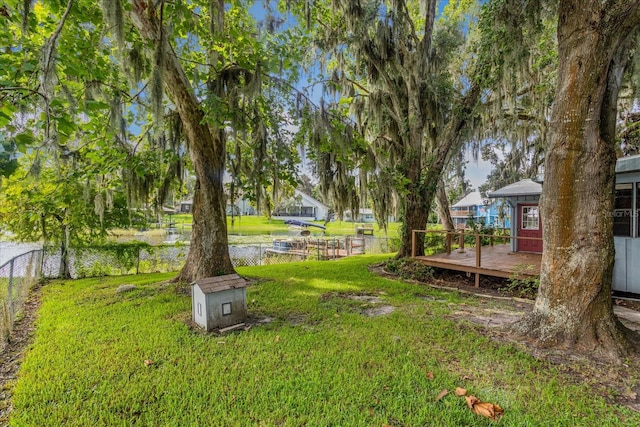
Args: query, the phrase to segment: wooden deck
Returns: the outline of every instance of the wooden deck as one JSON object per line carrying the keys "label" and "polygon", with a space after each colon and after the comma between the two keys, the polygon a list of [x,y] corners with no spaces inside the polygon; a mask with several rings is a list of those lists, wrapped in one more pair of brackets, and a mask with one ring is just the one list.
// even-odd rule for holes
{"label": "wooden deck", "polygon": [[[509,239],[513,239],[517,237],[506,237],[505,243],[484,246],[480,246],[478,252],[476,248],[480,242],[481,235],[475,235],[476,246],[466,247],[462,244],[463,249],[454,249],[449,253],[444,252],[426,256],[414,256],[413,258],[428,266],[475,274],[475,283],[478,287],[480,275],[508,278],[515,276],[532,277],[539,276],[540,272],[542,255],[537,253],[512,252]],[[505,240],[496,237],[496,241]],[[414,231],[414,246],[416,231]]]}

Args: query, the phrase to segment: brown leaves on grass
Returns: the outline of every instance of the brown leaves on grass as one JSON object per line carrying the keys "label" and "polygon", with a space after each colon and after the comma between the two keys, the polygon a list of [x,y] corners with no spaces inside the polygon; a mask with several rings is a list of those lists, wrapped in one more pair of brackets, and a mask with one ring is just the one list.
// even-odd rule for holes
{"label": "brown leaves on grass", "polygon": [[[467,390],[458,386],[455,391],[455,394],[460,397],[464,396],[468,407],[476,414],[490,419],[494,421],[498,421],[504,413],[504,410],[499,406],[495,404],[487,402],[483,402],[474,396],[467,396]],[[447,389],[443,389],[436,398],[436,402],[439,401],[448,394]]]}
{"label": "brown leaves on grass", "polygon": [[144,360],[144,365],[146,366],[150,366],[154,364],[154,361],[150,360],[146,359],[148,360]]}
{"label": "brown leaves on grass", "polygon": [[465,396],[467,404],[472,411],[478,415],[486,417],[496,421],[504,414],[504,410],[499,406],[495,404],[487,402],[482,402],[474,396]]}
{"label": "brown leaves on grass", "polygon": [[448,394],[448,390],[447,389],[443,389],[438,395],[435,400],[436,402],[441,400],[442,398]]}
{"label": "brown leaves on grass", "polygon": [[457,387],[455,391],[455,394],[458,396],[462,396],[466,395],[467,391],[467,390],[463,388]]}

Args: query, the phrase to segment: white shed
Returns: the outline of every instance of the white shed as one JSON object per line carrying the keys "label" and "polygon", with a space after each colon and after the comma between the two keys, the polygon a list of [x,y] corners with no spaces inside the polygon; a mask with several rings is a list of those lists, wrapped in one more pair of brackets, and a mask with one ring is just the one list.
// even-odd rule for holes
{"label": "white shed", "polygon": [[193,321],[208,331],[215,329],[223,329],[242,324],[247,317],[246,294],[247,281],[236,274],[199,279],[192,283],[192,305]]}

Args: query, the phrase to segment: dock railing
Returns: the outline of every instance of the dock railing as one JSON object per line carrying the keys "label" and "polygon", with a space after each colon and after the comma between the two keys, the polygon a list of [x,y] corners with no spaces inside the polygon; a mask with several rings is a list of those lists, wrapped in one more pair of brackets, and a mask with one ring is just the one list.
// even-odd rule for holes
{"label": "dock railing", "polygon": [[[453,253],[460,262],[451,261],[450,265],[458,265],[451,269],[463,271],[468,274],[475,273],[475,286],[479,288],[479,274],[498,275],[489,273],[489,269],[483,267],[483,247],[494,247],[500,245],[511,245],[513,240],[529,240],[542,241],[543,238],[515,236],[504,234],[470,232],[464,229],[455,230],[412,230],[412,258],[416,258],[418,237],[419,233],[425,235],[425,258],[437,254],[445,254],[449,256]],[[475,263],[469,264],[467,256],[464,263],[461,255],[466,253],[473,250],[475,257]],[[517,274],[531,275],[526,271],[528,265],[517,266],[521,271]],[[429,236],[443,236],[439,239],[429,238]],[[499,273],[500,277],[504,277],[503,273]]]}

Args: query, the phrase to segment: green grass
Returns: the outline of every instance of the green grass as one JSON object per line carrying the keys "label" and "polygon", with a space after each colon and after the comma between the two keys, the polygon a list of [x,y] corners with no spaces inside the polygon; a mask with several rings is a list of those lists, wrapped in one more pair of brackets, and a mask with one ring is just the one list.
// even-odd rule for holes
{"label": "green grass", "polygon": [[[481,335],[473,325],[448,318],[460,303],[478,304],[475,298],[381,278],[368,272],[367,265],[384,258],[365,256],[334,262],[311,262],[239,269],[239,273],[255,278],[258,282],[248,288],[248,304],[251,316],[273,321],[221,337],[189,329],[184,322],[190,318],[190,297],[161,282],[173,275],[146,275],[57,282],[45,286],[34,342],[25,357],[15,389],[11,426],[127,426],[131,425],[220,426],[400,426],[491,426],[497,424],[474,415],[453,392],[436,403],[435,398],[442,388],[464,387],[480,399],[501,405],[506,410],[500,426],[640,426],[640,415],[614,405],[595,395],[586,384],[573,381],[560,371],[509,346],[498,344]],[[390,315],[366,318],[359,312],[367,304],[342,297],[345,293],[374,294],[397,309]],[[131,293],[115,294],[116,287],[126,282],[140,287]]]}
{"label": "green grass", "polygon": [[[228,227],[230,233],[248,234],[254,235],[259,234],[268,234],[272,232],[288,232],[288,226],[284,224],[284,220],[268,219],[262,216],[244,216],[236,217],[233,228],[231,225],[231,217],[227,215],[227,221]],[[355,230],[354,223],[341,221],[327,223],[326,235],[355,235]],[[171,221],[175,223],[179,229],[184,224],[187,229],[192,222],[192,218],[191,214],[177,214],[171,216]],[[387,233],[389,237],[397,237],[399,229],[400,223],[389,223]],[[377,224],[373,224],[374,228],[374,232],[376,236],[384,236],[384,231],[379,228]],[[309,221],[319,225],[323,225],[325,221]]]}

